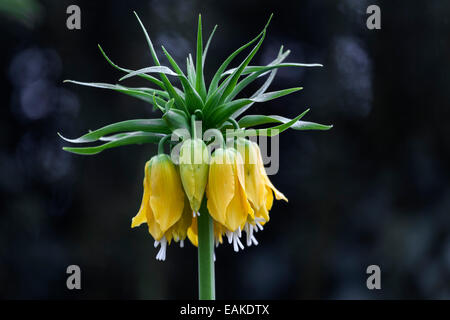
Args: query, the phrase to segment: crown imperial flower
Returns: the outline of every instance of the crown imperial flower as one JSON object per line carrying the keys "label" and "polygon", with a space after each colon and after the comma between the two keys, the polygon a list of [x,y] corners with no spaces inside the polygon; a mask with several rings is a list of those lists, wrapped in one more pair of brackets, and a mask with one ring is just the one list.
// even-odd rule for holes
{"label": "crown imperial flower", "polygon": [[156,245],[161,242],[161,250],[157,257],[161,260],[165,260],[166,243],[171,241],[173,238],[177,241],[186,239],[187,230],[191,223],[192,212],[187,207],[187,214],[185,208],[188,204],[185,200],[178,171],[168,155],[161,154],[154,157],[146,163],[143,183],[144,189],[141,205],[138,213],[132,220],[132,228],[147,222],[149,232],[156,241]]}
{"label": "crown imperial flower", "polygon": [[[302,86],[275,91],[268,90],[279,68],[290,67],[319,67],[323,65],[285,62],[290,52],[282,47],[272,62],[262,66],[250,64],[265,39],[271,16],[262,31],[250,41],[231,53],[216,71],[209,83],[205,82],[204,67],[209,46],[217,26],[212,31],[204,47],[201,17],[199,15],[195,61],[190,53],[186,60],[186,69],[183,71],[167,50],[161,47],[169,66],[163,65],[143,24],[135,12],[138,21],[144,33],[154,65],[137,70],[126,69],[115,64],[99,46],[101,53],[110,65],[125,74],[119,81],[138,76],[153,86],[136,88],[118,84],[83,82],[68,80],[64,81],[80,85],[111,90],[139,99],[153,106],[153,110],[161,113],[160,117],[120,121],[89,132],[76,139],[68,139],[59,134],[67,142],[77,144],[100,142],[97,146],[63,147],[65,151],[83,155],[93,155],[108,149],[129,145],[150,143],[158,144],[158,154],[149,160],[144,167],[143,193],[140,209],[132,221],[133,228],[146,223],[156,246],[161,245],[156,259],[165,260],[166,249],[172,240],[183,246],[186,236],[199,250],[199,298],[214,299],[214,266],[213,262],[214,246],[222,243],[225,234],[235,251],[245,248],[240,240],[243,231],[247,233],[247,246],[259,244],[254,236],[268,221],[274,198],[287,201],[286,197],[273,186],[265,171],[260,150],[257,144],[227,131],[232,127],[244,137],[264,136],[273,137],[290,128],[294,130],[329,130],[331,126],[301,120],[310,111],[308,109],[291,119],[276,115],[243,115],[253,104],[265,102],[300,91]],[[235,148],[221,147],[210,158],[205,143],[195,135],[195,123],[198,119],[202,122],[203,129],[215,131],[222,142],[236,139]],[[193,133],[192,138],[184,141],[181,148],[180,165],[176,166],[164,151],[164,145],[175,143],[168,139],[179,130]],[[268,76],[262,85],[250,97],[240,97],[243,90],[256,80]],[[229,68],[237,56],[248,48],[252,48],[247,56],[234,68]],[[177,77],[181,86],[174,86],[169,77]],[[267,126],[263,128],[253,129],[257,126]]]}
{"label": "crown imperial flower", "polygon": [[243,161],[239,153],[233,148],[220,148],[215,151],[212,156],[210,166],[207,189],[207,206],[210,213],[214,220],[226,227],[229,231],[234,232],[239,228],[244,226],[248,215],[253,216],[253,211],[248,200],[245,188]]}

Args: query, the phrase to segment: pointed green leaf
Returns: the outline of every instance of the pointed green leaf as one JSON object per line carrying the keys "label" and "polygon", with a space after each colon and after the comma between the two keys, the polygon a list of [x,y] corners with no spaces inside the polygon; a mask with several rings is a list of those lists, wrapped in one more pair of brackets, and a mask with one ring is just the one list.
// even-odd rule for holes
{"label": "pointed green leaf", "polygon": [[253,39],[233,52],[222,64],[216,72],[210,84],[208,91],[208,98],[217,88],[222,74],[228,66],[238,54],[256,41],[262,36],[265,31],[265,29],[260,33]]}
{"label": "pointed green leaf", "polygon": [[[268,116],[262,115],[247,115],[240,119],[238,122],[241,127],[246,128],[265,124],[272,123],[285,123],[283,124],[290,123],[291,119],[275,115]],[[332,125],[324,125],[312,122],[302,121],[298,121],[291,125],[291,128],[295,130],[328,130],[332,128]],[[309,110],[308,108],[302,115],[306,114]]]}
{"label": "pointed green leaf", "polygon": [[188,55],[186,63],[187,75],[188,79],[191,84],[195,86],[195,68],[192,60],[192,56],[190,53],[189,56]]}
{"label": "pointed green leaf", "polygon": [[239,99],[226,103],[217,108],[211,116],[208,123],[211,125],[219,126],[232,115],[238,110],[253,102],[264,102],[272,100],[289,94],[298,91],[302,89],[302,86],[297,88],[293,88],[261,94],[253,98]]}
{"label": "pointed green leaf", "polygon": [[58,134],[61,138],[68,142],[73,143],[84,143],[93,142],[98,140],[107,135],[120,132],[141,131],[145,132],[166,133],[171,133],[165,122],[161,119],[136,119],[134,120],[128,120],[115,123],[108,125],[96,130],[90,132],[78,138],[74,139],[70,139],[63,137],[59,132]]}
{"label": "pointed green leaf", "polygon": [[[98,47],[100,50],[103,56],[107,61],[110,65],[119,70],[128,73],[134,71],[129,69],[123,68],[121,67],[112,62],[106,54],[100,45],[98,45]],[[140,74],[139,76],[159,86],[160,88],[165,89],[164,84],[163,82],[159,80],[152,76],[145,74]]]}
{"label": "pointed green leaf", "polygon": [[204,69],[204,66],[207,54],[211,41],[216,30],[218,26],[219,25],[215,25],[209,37],[203,53],[202,62],[202,66]]}
{"label": "pointed green leaf", "polygon": [[156,133],[146,132],[133,132],[131,133],[118,135],[115,140],[106,143],[98,146],[86,147],[63,147],[63,150],[73,153],[83,155],[90,155],[97,154],[107,149],[128,145],[133,144],[153,143],[157,143],[166,135]]}
{"label": "pointed green leaf", "polygon": [[193,113],[197,109],[203,109],[203,102],[200,96],[186,77],[179,66],[178,66],[173,58],[167,51],[163,46],[162,48],[164,53],[168,59],[170,63],[175,70],[183,86],[185,93],[185,101],[187,107],[185,111],[189,113]]}
{"label": "pointed green leaf", "polygon": [[[181,108],[186,105],[185,104],[184,102],[174,88],[174,87],[164,73],[160,73],[160,76],[165,88],[168,92],[170,96],[170,97],[175,99],[175,104],[180,108]],[[143,31],[151,53],[153,59],[156,66],[160,66],[160,63],[156,54],[156,52],[153,46],[153,44],[148,34],[146,29],[143,24],[136,12],[134,12],[135,15]]]}
{"label": "pointed green leaf", "polygon": [[[248,66],[242,71],[242,75],[250,74],[250,73],[262,71],[265,72],[276,68],[289,67],[323,67],[323,65],[321,64],[313,63],[315,64],[294,63],[282,63],[278,64],[270,64],[266,66]],[[221,75],[223,76],[231,74],[237,70],[237,68],[233,68],[228,70]]]}
{"label": "pointed green leaf", "polygon": [[197,42],[196,63],[196,78],[195,89],[202,99],[206,99],[206,88],[204,80],[203,69],[203,49],[202,28],[201,15],[199,15],[198,22]]}
{"label": "pointed green leaf", "polygon": [[[115,85],[106,83],[98,83],[82,82],[70,80],[64,80],[64,84],[66,82],[84,86],[113,90],[119,92],[129,95],[142,100],[151,104],[154,105],[153,96],[152,94],[156,94],[158,95],[165,96],[164,92],[159,90],[148,88],[131,88],[119,85]],[[155,96],[158,103],[165,104],[166,100],[159,96]]]}
{"label": "pointed green leaf", "polygon": [[165,66],[155,66],[151,67],[148,67],[136,70],[131,72],[124,76],[119,79],[119,81],[122,81],[128,78],[148,73],[161,73],[173,76],[177,76],[178,74],[169,68]]}

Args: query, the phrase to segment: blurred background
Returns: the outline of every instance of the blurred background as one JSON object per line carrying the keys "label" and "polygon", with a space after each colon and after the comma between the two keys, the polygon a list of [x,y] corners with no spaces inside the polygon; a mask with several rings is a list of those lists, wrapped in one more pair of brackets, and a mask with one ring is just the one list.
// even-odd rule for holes
{"label": "blurred background", "polygon": [[[96,156],[79,156],[63,152],[57,132],[72,138],[115,121],[159,116],[144,102],[113,92],[61,83],[64,79],[115,83],[122,74],[108,65],[96,47],[99,42],[114,62],[135,70],[152,64],[146,42],[132,11],[137,10],[158,49],[163,44],[184,67],[186,54],[195,52],[197,13],[202,13],[205,38],[215,24],[219,25],[208,55],[205,74],[208,80],[226,56],[260,32],[271,11],[274,15],[266,40],[252,64],[259,65],[273,61],[281,45],[293,51],[287,61],[324,64],[324,68],[292,68],[280,70],[269,91],[301,85],[304,91],[252,107],[255,113],[295,116],[308,107],[312,109],[305,119],[335,126],[328,132],[286,131],[280,138],[280,171],[270,179],[290,199],[289,203],[276,202],[271,213],[272,219],[263,232],[256,235],[260,245],[235,254],[228,244],[217,249],[216,276],[217,299],[450,299],[450,104],[450,37],[450,2],[441,1],[312,1],[190,1],[180,0],[150,1],[88,1],[0,0],[0,28],[2,36],[0,55],[1,106],[0,111],[0,297],[4,299],[185,299],[197,298],[197,258],[194,246],[170,246],[165,263],[155,261],[156,250],[145,228],[130,229],[130,221],[141,205],[143,164],[157,151],[153,145],[129,146],[105,151]],[[66,266],[79,265],[82,271],[82,291],[66,289]],[[366,8],[372,3],[381,7],[381,30],[366,29]],[[66,8],[73,3],[81,7],[81,30],[66,29]],[[381,266],[381,290],[366,289],[366,267],[373,264]],[[248,94],[258,88],[250,85]]]}

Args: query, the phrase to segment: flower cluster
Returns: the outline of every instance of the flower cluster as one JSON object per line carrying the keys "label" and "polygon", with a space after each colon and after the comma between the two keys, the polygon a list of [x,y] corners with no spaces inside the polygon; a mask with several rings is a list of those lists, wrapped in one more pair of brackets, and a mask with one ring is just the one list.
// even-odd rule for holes
{"label": "flower cluster", "polygon": [[147,222],[149,232],[155,240],[155,246],[161,245],[156,259],[165,260],[167,246],[173,240],[183,246],[186,236],[196,247],[198,242],[197,227],[197,218],[206,188],[207,208],[213,220],[216,246],[223,242],[223,238],[225,234],[236,251],[245,248],[240,240],[242,231],[246,231],[246,242],[247,246],[259,244],[254,235],[269,219],[269,211],[272,207],[273,197],[287,201],[286,197],[273,186],[265,171],[259,147],[256,143],[239,137],[235,143],[235,148],[225,147],[215,150],[210,159],[205,143],[199,139],[190,139],[182,143],[180,155],[180,163],[177,167],[166,154],[156,155],[146,163],[143,183],[144,191],[140,210],[132,220],[132,228]]}
{"label": "flower cluster", "polygon": [[[66,151],[83,155],[93,155],[108,149],[127,145],[150,143],[159,144],[158,153],[145,164],[143,185],[144,189],[141,206],[138,213],[132,220],[132,228],[146,223],[156,245],[161,245],[156,259],[164,260],[167,246],[173,240],[182,246],[187,236],[194,245],[198,244],[198,215],[207,213],[213,218],[215,244],[222,243],[225,235],[236,251],[243,248],[241,240],[242,231],[246,233],[246,245],[258,244],[254,235],[268,220],[274,197],[287,201],[286,197],[273,186],[266,174],[258,145],[244,137],[266,136],[272,137],[290,128],[296,130],[327,130],[333,127],[301,120],[310,109],[291,119],[276,115],[243,115],[253,104],[269,101],[299,91],[302,87],[267,92],[279,68],[290,67],[316,67],[322,65],[283,62],[291,52],[281,47],[275,59],[266,66],[249,65],[263,43],[271,17],[264,28],[256,37],[236,50],[223,62],[207,86],[204,75],[204,66],[208,49],[217,26],[213,30],[204,47],[201,20],[199,15],[195,63],[190,53],[186,60],[186,68],[184,72],[167,50],[161,47],[170,67],[162,65],[146,30],[138,16],[136,16],[145,36],[154,65],[137,70],[132,70],[118,66],[108,57],[99,45],[100,51],[109,64],[125,74],[120,81],[133,77],[139,77],[154,86],[135,88],[117,84],[65,81],[81,85],[112,90],[140,99],[152,105],[154,110],[163,114],[153,119],[135,119],[114,123],[88,133],[76,139],[69,139],[59,135],[68,142],[80,144],[102,141],[102,144],[84,147],[63,147]],[[211,156],[204,142],[195,135],[195,121],[200,121],[206,130],[216,130],[223,141],[233,140],[232,146],[218,148]],[[184,140],[180,152],[180,162],[176,165],[164,151],[164,144],[171,144],[170,137],[179,130],[185,130],[193,134],[191,138]],[[249,97],[238,97],[253,81],[268,76],[258,90]],[[227,69],[238,55],[253,44],[252,49],[243,61],[234,68]],[[243,134],[239,137],[226,134],[231,127]],[[174,85],[168,77],[175,77],[181,86]],[[276,124],[271,127],[253,129],[254,126]],[[212,233],[208,235],[212,244]]]}

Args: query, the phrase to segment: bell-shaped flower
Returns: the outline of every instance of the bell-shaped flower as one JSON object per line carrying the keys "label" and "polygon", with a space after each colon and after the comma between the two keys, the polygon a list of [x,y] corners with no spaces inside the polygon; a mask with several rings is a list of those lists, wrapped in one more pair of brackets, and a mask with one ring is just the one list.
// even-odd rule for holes
{"label": "bell-shaped flower", "polygon": [[258,144],[249,140],[242,138],[236,139],[236,149],[244,160],[245,184],[245,188],[247,196],[254,211],[254,217],[248,217],[247,222],[244,227],[247,234],[247,245],[250,246],[252,244],[257,245],[258,243],[253,234],[259,230],[262,230],[265,223],[269,221],[269,212],[273,203],[273,193],[277,200],[283,200],[288,201],[284,194],[277,190],[270,181],[265,170],[261,154]]}
{"label": "bell-shaped flower", "polygon": [[207,207],[213,219],[222,225],[230,232],[235,232],[240,230],[246,224],[248,214],[253,216],[253,211],[248,200],[245,189],[244,170],[242,158],[236,150],[232,148],[220,148],[215,151],[211,158],[208,178],[207,191]]}
{"label": "bell-shaped flower", "polygon": [[[182,189],[181,180],[177,169],[167,154],[161,154],[154,157],[146,163],[143,183],[144,191],[140,208],[138,213],[132,220],[132,227],[137,227],[143,223],[147,223],[149,232],[155,240],[155,246],[161,244],[161,248],[157,256],[157,260],[164,260],[167,243],[171,241],[173,238],[177,241],[184,239],[188,228],[190,224],[184,213],[185,203],[185,196]],[[193,214],[189,209],[187,212],[190,218]],[[181,229],[186,229],[183,234]]]}

